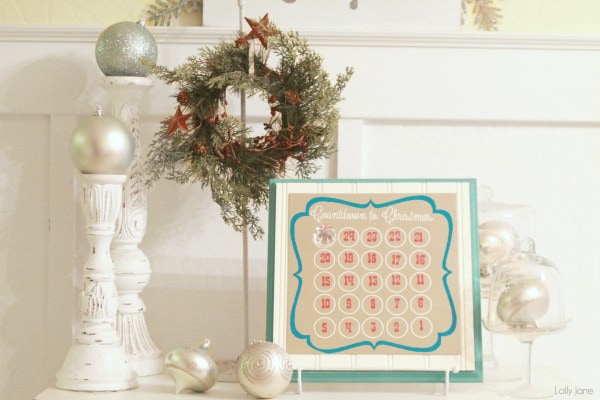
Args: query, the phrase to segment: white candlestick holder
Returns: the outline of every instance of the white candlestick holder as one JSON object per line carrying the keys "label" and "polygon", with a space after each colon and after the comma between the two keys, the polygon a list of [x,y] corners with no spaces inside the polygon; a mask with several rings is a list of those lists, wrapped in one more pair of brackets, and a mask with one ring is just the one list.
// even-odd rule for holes
{"label": "white candlestick holder", "polygon": [[127,179],[123,185],[123,203],[117,222],[116,232],[111,247],[111,253],[115,264],[116,282],[119,300],[116,328],[123,346],[138,376],[148,376],[162,373],[164,364],[161,352],[152,339],[146,323],[144,314],[146,307],[140,295],[148,283],[151,275],[150,262],[142,250],[138,247],[144,238],[147,222],[147,203],[143,154],[141,150],[139,134],[139,104],[143,96],[153,84],[151,79],[144,77],[113,77],[101,77],[100,84],[109,94],[115,109],[115,115],[127,126],[135,142],[133,160],[127,171]]}
{"label": "white candlestick holder", "polygon": [[114,326],[118,304],[114,268],[110,253],[110,244],[114,234],[116,219],[120,211],[122,198],[122,183],[126,180],[126,175],[94,174],[80,174],[83,183],[82,204],[86,222],[86,231],[90,245],[89,256],[83,267],[83,285],[80,295],[79,303],[82,320],[82,325],[67,355],[62,367],[58,372],[56,386],[61,389],[80,391],[110,391],[123,390],[137,387],[136,375],[128,361]]}

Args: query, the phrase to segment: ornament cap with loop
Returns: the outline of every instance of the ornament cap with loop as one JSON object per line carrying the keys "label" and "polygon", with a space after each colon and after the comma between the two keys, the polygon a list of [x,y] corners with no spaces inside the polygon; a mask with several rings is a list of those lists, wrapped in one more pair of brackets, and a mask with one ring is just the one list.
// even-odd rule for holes
{"label": "ornament cap with loop", "polygon": [[104,111],[102,107],[99,105],[97,105],[94,114],[91,115],[96,116],[100,116],[104,115]]}

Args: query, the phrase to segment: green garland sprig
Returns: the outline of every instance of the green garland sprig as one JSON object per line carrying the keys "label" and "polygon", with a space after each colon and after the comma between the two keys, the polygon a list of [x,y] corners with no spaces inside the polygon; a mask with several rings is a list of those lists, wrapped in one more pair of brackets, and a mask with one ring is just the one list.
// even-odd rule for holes
{"label": "green garland sprig", "polygon": [[[259,21],[247,19],[253,31],[246,35],[240,34],[231,42],[222,42],[213,48],[205,48],[178,67],[171,69],[161,66],[155,67],[154,72],[161,80],[178,86],[176,113],[165,121],[151,143],[146,163],[149,185],[162,177],[179,183],[196,182],[211,189],[213,199],[220,207],[223,220],[239,232],[246,227],[255,239],[261,237],[264,232],[259,223],[258,213],[261,207],[268,205],[269,180],[283,176],[288,168],[294,168],[296,177],[307,178],[318,169],[317,161],[328,157],[333,149],[332,140],[339,116],[336,106],[341,99],[341,93],[353,73],[351,67],[338,76],[333,85],[322,65],[322,58],[308,46],[307,41],[294,32],[282,33],[265,17]],[[227,97],[230,92],[260,97],[266,101],[270,109],[270,114],[262,132],[255,134],[227,111]],[[272,67],[268,62],[272,54],[278,59],[278,66]],[[262,46],[251,46],[249,41],[259,39]]]}

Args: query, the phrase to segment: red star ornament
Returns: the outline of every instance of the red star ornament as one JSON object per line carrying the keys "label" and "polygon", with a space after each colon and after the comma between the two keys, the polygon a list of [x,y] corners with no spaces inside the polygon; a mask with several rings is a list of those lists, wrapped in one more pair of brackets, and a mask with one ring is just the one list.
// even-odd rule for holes
{"label": "red star ornament", "polygon": [[255,20],[245,17],[245,19],[250,26],[251,30],[245,37],[245,40],[258,39],[266,50],[268,46],[268,37],[273,36],[279,33],[279,31],[275,29],[269,27],[268,13],[262,17],[260,21]]}
{"label": "red star ornament", "polygon": [[178,128],[185,132],[188,132],[189,129],[186,123],[187,119],[189,119],[192,114],[183,114],[180,107],[177,108],[175,115],[169,119],[162,122],[164,124],[169,126],[165,137],[170,137]]}

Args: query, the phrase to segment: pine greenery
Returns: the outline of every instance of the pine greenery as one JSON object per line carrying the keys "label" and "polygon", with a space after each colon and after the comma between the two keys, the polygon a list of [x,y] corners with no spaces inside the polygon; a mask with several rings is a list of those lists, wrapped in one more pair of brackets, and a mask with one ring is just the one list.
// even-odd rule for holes
{"label": "pine greenery", "polygon": [[[222,42],[212,48],[204,48],[181,65],[173,69],[162,66],[155,67],[154,74],[167,83],[177,85],[178,110],[183,127],[174,116],[166,121],[151,143],[146,163],[149,185],[163,177],[179,183],[200,183],[203,188],[210,188],[213,200],[220,206],[223,220],[239,232],[246,227],[254,238],[260,238],[264,233],[257,215],[260,209],[268,204],[268,189],[270,180],[284,175],[287,169],[294,169],[296,177],[307,178],[318,169],[318,161],[328,157],[333,150],[332,140],[339,116],[336,106],[341,99],[341,94],[353,72],[351,68],[338,75],[333,85],[322,67],[322,59],[296,32],[280,33],[273,24],[269,24],[268,49],[258,46],[250,46],[248,38],[240,33],[233,42]],[[231,92],[239,94],[243,91],[248,96],[257,96],[267,101],[271,109],[271,116],[264,125],[264,132],[254,133],[243,126],[240,120],[227,114],[227,95]],[[274,55],[280,64],[273,68],[268,63],[269,55]],[[253,73],[249,73],[249,59],[253,60]]]}
{"label": "pine greenery", "polygon": [[189,13],[196,11],[202,11],[203,5],[203,0],[155,0],[155,3],[150,5],[147,11],[149,15],[148,20],[156,26],[170,25],[172,18],[179,18],[181,11],[183,10]]}

